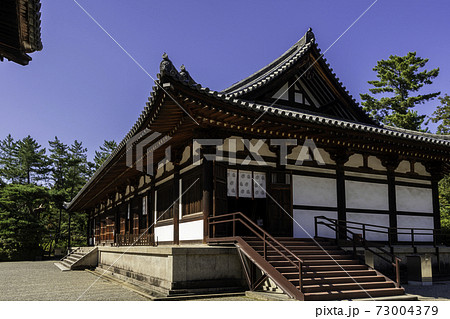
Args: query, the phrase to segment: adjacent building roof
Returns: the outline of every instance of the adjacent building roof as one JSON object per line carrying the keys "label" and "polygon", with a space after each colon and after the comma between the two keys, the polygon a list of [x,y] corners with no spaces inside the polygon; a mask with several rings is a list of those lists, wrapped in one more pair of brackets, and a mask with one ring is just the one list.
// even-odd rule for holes
{"label": "adjacent building roof", "polygon": [[40,19],[41,14],[40,12],[41,4],[39,0],[2,0],[0,3],[0,60],[4,58],[22,65],[27,65],[32,58],[26,54],[42,50]]}

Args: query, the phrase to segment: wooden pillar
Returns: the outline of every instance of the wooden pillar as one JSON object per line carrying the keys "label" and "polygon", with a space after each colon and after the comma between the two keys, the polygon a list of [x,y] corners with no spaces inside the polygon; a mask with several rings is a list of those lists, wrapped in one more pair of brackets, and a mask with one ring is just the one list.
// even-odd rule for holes
{"label": "wooden pillar", "polygon": [[337,149],[329,152],[331,159],[335,161],[336,165],[336,183],[337,205],[337,219],[340,220],[339,226],[342,226],[337,233],[337,239],[346,240],[346,232],[344,228],[346,224],[346,201],[345,178],[345,170],[344,166],[350,157],[350,153],[345,149]]}
{"label": "wooden pillar", "polygon": [[214,186],[213,179],[213,162],[207,160],[203,157],[202,172],[202,185],[203,189],[202,200],[202,206],[204,221],[204,230],[203,243],[206,243],[209,233],[208,217],[211,216],[212,209],[213,203],[213,190]]}
{"label": "wooden pillar", "polygon": [[397,226],[398,228],[397,219],[397,201],[396,196],[395,175],[395,171],[398,166],[400,162],[399,158],[396,155],[391,157],[380,157],[383,166],[387,169],[388,196],[389,218],[389,225],[390,229],[389,234],[389,243],[393,244],[398,242],[398,237]]}
{"label": "wooden pillar", "polygon": [[174,168],[173,189],[173,201],[174,203],[172,208],[173,210],[173,215],[174,233],[174,237],[173,242],[175,245],[179,245],[179,199],[180,195],[179,190],[179,182],[180,178],[179,169],[179,165],[175,164]]}
{"label": "wooden pillar", "polygon": [[155,233],[155,226],[157,218],[156,213],[156,209],[155,202],[156,204],[155,189],[155,184],[154,177],[152,177],[150,184],[150,201],[148,205],[148,214],[151,215],[149,218],[150,225],[147,227],[150,227],[149,232],[149,233],[154,235]]}
{"label": "wooden pillar", "polygon": [[89,246],[90,246],[90,244],[89,240],[92,232],[91,233],[92,225],[92,220],[91,213],[89,210],[88,214],[87,229],[86,245]]}
{"label": "wooden pillar", "polygon": [[431,175],[432,199],[433,212],[434,224],[434,229],[440,229],[441,227],[440,211],[439,192],[439,181],[443,178],[443,174],[442,169],[443,171],[442,163],[438,162],[430,162],[425,164],[426,169]]}

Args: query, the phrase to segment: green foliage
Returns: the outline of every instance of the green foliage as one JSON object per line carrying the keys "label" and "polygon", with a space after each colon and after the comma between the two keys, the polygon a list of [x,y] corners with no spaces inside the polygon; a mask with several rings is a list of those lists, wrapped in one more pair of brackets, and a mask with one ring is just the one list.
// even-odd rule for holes
{"label": "green foliage", "polygon": [[46,231],[43,222],[45,215],[48,210],[49,198],[48,191],[45,187],[28,184],[24,185],[18,184],[12,184],[4,186],[0,190],[0,260],[16,260],[33,259],[37,256],[41,256],[41,250],[40,245],[42,237]]}
{"label": "green foliage", "polygon": [[440,103],[442,104],[440,104],[432,115],[431,120],[434,123],[440,123],[437,129],[437,133],[440,134],[450,134],[450,96],[446,94],[444,97],[439,97]]}
{"label": "green foliage", "polygon": [[69,240],[69,221],[70,223],[70,235],[73,244],[83,245],[86,241],[87,218],[85,214],[76,212],[69,215],[64,209],[64,204],[69,201],[77,194],[92,175],[96,166],[106,159],[117,144],[113,141],[105,141],[104,145],[96,153],[96,164],[87,161],[87,149],[83,147],[81,142],[75,141],[69,146],[56,137],[49,144],[49,155],[34,139],[29,136],[17,141],[9,134],[4,140],[0,140],[0,260],[21,259],[31,259],[41,254],[43,249],[49,254],[56,246],[64,249]]}
{"label": "green foliage", "polygon": [[440,205],[441,223],[441,227],[446,230],[450,232],[450,176],[446,176],[440,181],[439,186],[439,195]]}
{"label": "green foliage", "polygon": [[18,170],[17,172],[18,160],[15,156],[16,144],[10,133],[4,140],[0,141],[0,180],[5,183],[10,182],[17,182]]}
{"label": "green foliage", "polygon": [[360,94],[364,108],[374,119],[380,123],[412,130],[422,130],[422,125],[425,119],[425,115],[420,115],[412,109],[420,104],[433,99],[441,93],[439,92],[426,94],[412,95],[417,92],[426,84],[432,84],[432,80],[439,74],[439,68],[428,71],[427,70],[421,71],[419,69],[424,68],[428,60],[416,56],[416,52],[410,52],[405,56],[401,57],[395,55],[391,55],[388,60],[379,60],[373,70],[377,72],[377,76],[379,80],[369,81],[367,82],[375,87],[368,90],[373,94],[380,94],[384,95],[379,100],[368,94]]}
{"label": "green foliage", "polygon": [[113,140],[110,141],[104,140],[104,142],[99,151],[95,151],[94,164],[95,162],[95,169],[98,169],[104,162],[114,150],[116,147],[117,149],[117,143]]}

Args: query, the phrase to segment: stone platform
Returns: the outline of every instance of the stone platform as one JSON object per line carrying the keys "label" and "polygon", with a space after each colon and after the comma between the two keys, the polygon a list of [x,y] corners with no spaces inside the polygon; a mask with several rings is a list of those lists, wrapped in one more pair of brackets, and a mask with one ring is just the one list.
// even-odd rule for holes
{"label": "stone platform", "polygon": [[150,291],[156,296],[164,296],[209,293],[218,292],[243,291],[247,288],[236,247],[213,247],[206,245],[185,245],[187,246],[129,247],[116,247],[98,246],[98,271],[105,272],[122,280],[127,280],[140,286]]}

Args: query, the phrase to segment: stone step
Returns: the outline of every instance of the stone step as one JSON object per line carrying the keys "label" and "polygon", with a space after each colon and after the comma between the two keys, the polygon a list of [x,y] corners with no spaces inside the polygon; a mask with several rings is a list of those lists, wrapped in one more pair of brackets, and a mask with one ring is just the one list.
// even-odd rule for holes
{"label": "stone step", "polygon": [[56,262],[53,264],[57,267],[62,271],[70,271],[71,269],[61,262]]}
{"label": "stone step", "polygon": [[318,301],[327,300],[342,300],[362,298],[378,297],[389,296],[404,295],[404,288],[380,288],[378,289],[357,290],[335,291],[330,291],[309,293],[305,293],[305,300],[314,300]]}
{"label": "stone step", "polygon": [[[353,282],[347,283],[323,284],[309,285],[303,285],[302,290],[306,293],[317,292],[336,291],[357,290],[362,289],[366,290],[370,289],[387,288],[395,288],[395,284],[392,282],[383,281],[385,282],[363,282],[357,283]],[[296,287],[299,288],[299,286]]]}
{"label": "stone step", "polygon": [[[386,277],[379,275],[375,275],[373,276],[356,276],[330,277],[302,278],[303,285],[326,284],[346,283],[357,282],[386,282]],[[288,280],[298,286],[299,278],[292,278]]]}

